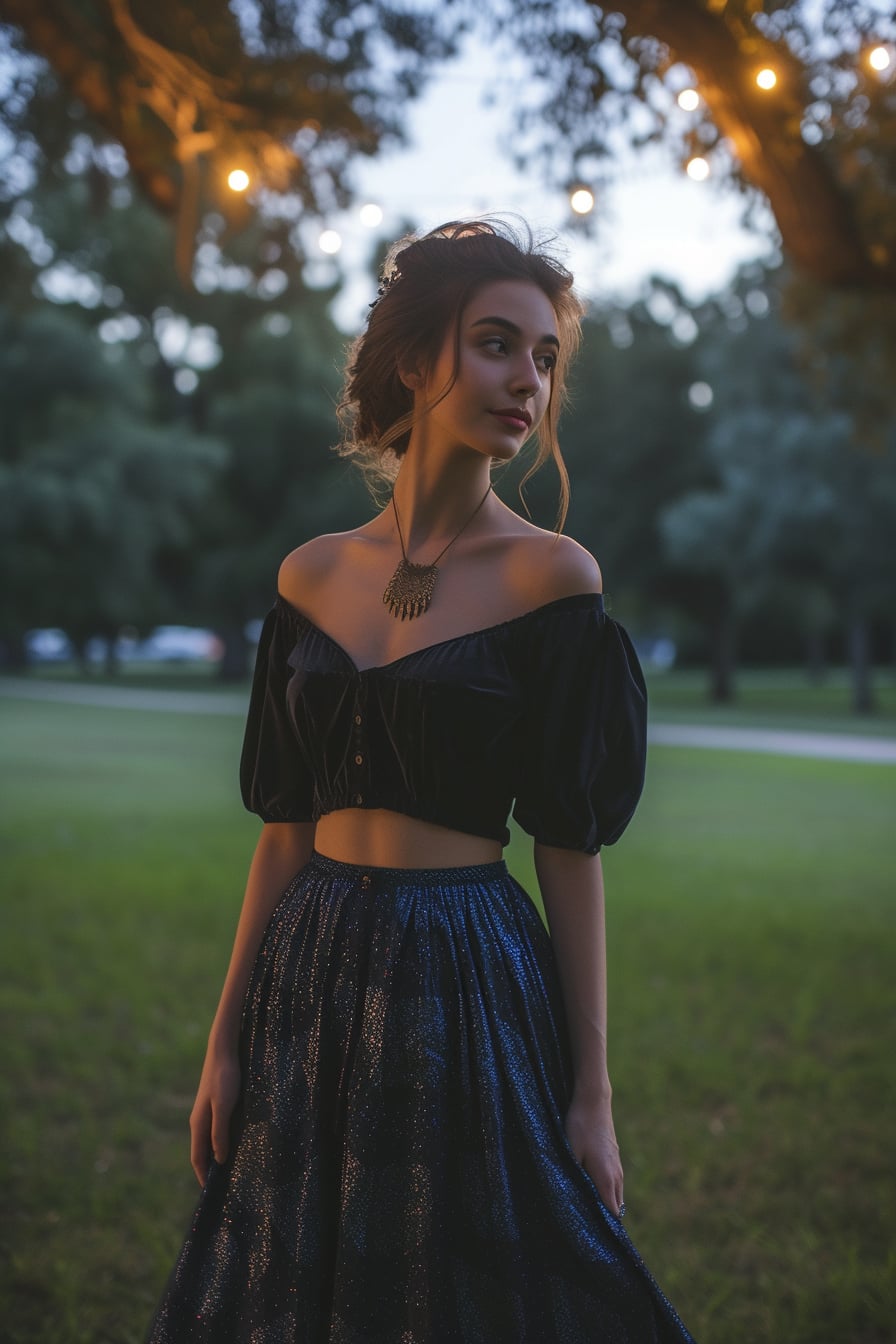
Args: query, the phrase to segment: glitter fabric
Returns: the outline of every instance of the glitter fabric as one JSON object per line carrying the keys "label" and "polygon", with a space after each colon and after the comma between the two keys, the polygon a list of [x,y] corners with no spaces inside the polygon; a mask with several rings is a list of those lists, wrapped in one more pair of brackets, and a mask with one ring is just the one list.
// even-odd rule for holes
{"label": "glitter fabric", "polygon": [[146,1344],[604,1344],[694,1343],[570,1148],[562,1125],[573,1081],[560,986],[549,937],[530,899],[502,862],[432,870],[361,867],[314,854],[288,887],[267,926],[247,992],[240,1037],[243,1090],[234,1120],[231,1155],[223,1166],[213,1162],[186,1240]]}

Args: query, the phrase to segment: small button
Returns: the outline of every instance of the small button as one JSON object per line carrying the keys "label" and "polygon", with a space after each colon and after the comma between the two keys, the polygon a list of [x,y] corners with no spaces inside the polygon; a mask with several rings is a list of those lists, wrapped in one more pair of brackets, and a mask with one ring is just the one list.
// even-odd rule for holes
{"label": "small button", "polygon": [[363,754],[357,753],[354,758],[355,764],[359,766],[363,764]]}
{"label": "small button", "polygon": [[356,725],[360,726],[362,722],[362,717],[359,713],[354,716],[354,721]]}
{"label": "small button", "polygon": [[363,795],[359,793],[354,795],[354,803],[359,806],[363,803]]}
{"label": "small button", "polygon": [[363,889],[369,888],[371,879],[369,873],[364,873],[361,877],[361,885]]}

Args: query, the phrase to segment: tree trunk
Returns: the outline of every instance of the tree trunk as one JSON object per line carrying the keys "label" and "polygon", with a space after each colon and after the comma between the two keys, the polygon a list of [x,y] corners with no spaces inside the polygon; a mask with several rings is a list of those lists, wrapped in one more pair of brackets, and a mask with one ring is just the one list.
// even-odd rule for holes
{"label": "tree trunk", "polygon": [[816,686],[821,685],[826,679],[828,670],[826,655],[826,643],[823,632],[819,630],[813,630],[808,633],[806,640],[806,670],[809,683]]}
{"label": "tree trunk", "polygon": [[0,642],[0,665],[9,670],[18,673],[24,672],[28,665],[23,631],[14,631],[5,636]]}
{"label": "tree trunk", "polygon": [[710,700],[716,703],[732,703],[735,698],[735,683],[737,620],[733,611],[729,608],[721,612],[712,629],[712,638],[709,695]]}
{"label": "tree trunk", "polygon": [[854,614],[850,620],[848,630],[848,644],[852,691],[852,703],[854,713],[862,715],[874,712],[875,703],[872,685],[869,651],[869,632],[868,621],[863,615]]}
{"label": "tree trunk", "polygon": [[104,659],[104,671],[107,678],[118,678],[121,669],[117,651],[117,635],[111,633],[106,639],[106,643]]}

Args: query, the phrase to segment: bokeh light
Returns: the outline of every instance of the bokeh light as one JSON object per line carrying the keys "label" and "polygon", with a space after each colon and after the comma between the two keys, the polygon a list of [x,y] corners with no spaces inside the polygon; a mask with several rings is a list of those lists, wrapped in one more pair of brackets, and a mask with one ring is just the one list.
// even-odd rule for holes
{"label": "bokeh light", "polygon": [[334,255],[339,252],[342,246],[342,239],[339,233],[332,229],[327,229],[320,234],[318,242],[321,250],[328,255]]}
{"label": "bokeh light", "polygon": [[380,206],[374,203],[366,203],[360,208],[359,215],[360,221],[365,227],[374,228],[378,227],[381,223],[383,219],[383,212]]}
{"label": "bokeh light", "polygon": [[762,90],[769,90],[775,87],[777,80],[777,76],[774,70],[766,66],[758,72],[756,76],[756,83]]}
{"label": "bokeh light", "polygon": [[703,381],[697,381],[690,385],[688,389],[688,398],[692,406],[696,409],[703,410],[708,408],[712,404],[713,398],[713,391],[709,384]]}
{"label": "bokeh light", "polygon": [[707,179],[710,174],[710,168],[708,162],[703,158],[698,156],[693,158],[688,162],[686,171],[691,178],[696,181],[703,181]]}
{"label": "bokeh light", "polygon": [[229,174],[227,179],[228,185],[234,192],[243,192],[248,188],[250,181],[248,174],[243,169],[234,169]]}
{"label": "bokeh light", "polygon": [[870,51],[868,58],[868,62],[872,69],[879,71],[885,70],[890,67],[891,61],[890,53],[887,48],[883,46],[877,46]]}
{"label": "bokeh light", "polygon": [[595,200],[593,193],[588,188],[582,187],[578,187],[573,189],[570,195],[570,205],[573,211],[577,214],[583,215],[587,214],[594,208]]}
{"label": "bokeh light", "polygon": [[677,99],[679,106],[686,111],[694,111],[699,106],[700,100],[700,96],[695,88],[687,88],[680,92]]}

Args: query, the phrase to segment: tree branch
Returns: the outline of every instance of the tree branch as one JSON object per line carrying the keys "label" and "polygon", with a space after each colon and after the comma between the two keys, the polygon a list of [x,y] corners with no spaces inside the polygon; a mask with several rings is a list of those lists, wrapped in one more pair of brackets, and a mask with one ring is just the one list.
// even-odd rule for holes
{"label": "tree branch", "polygon": [[[774,43],[751,27],[737,25],[719,7],[711,8],[696,0],[613,0],[613,9],[624,15],[629,34],[659,38],[676,59],[691,67],[697,77],[700,92],[720,133],[730,141],[745,177],[766,196],[780,229],[783,245],[796,266],[824,284],[841,287],[896,288],[896,261],[883,239],[864,239],[858,227],[854,203],[836,178],[829,158],[819,149],[806,144],[799,133],[804,109],[813,97],[803,86],[805,71],[784,43]],[[776,70],[779,81],[772,96],[755,85],[755,71],[766,63]]]}

